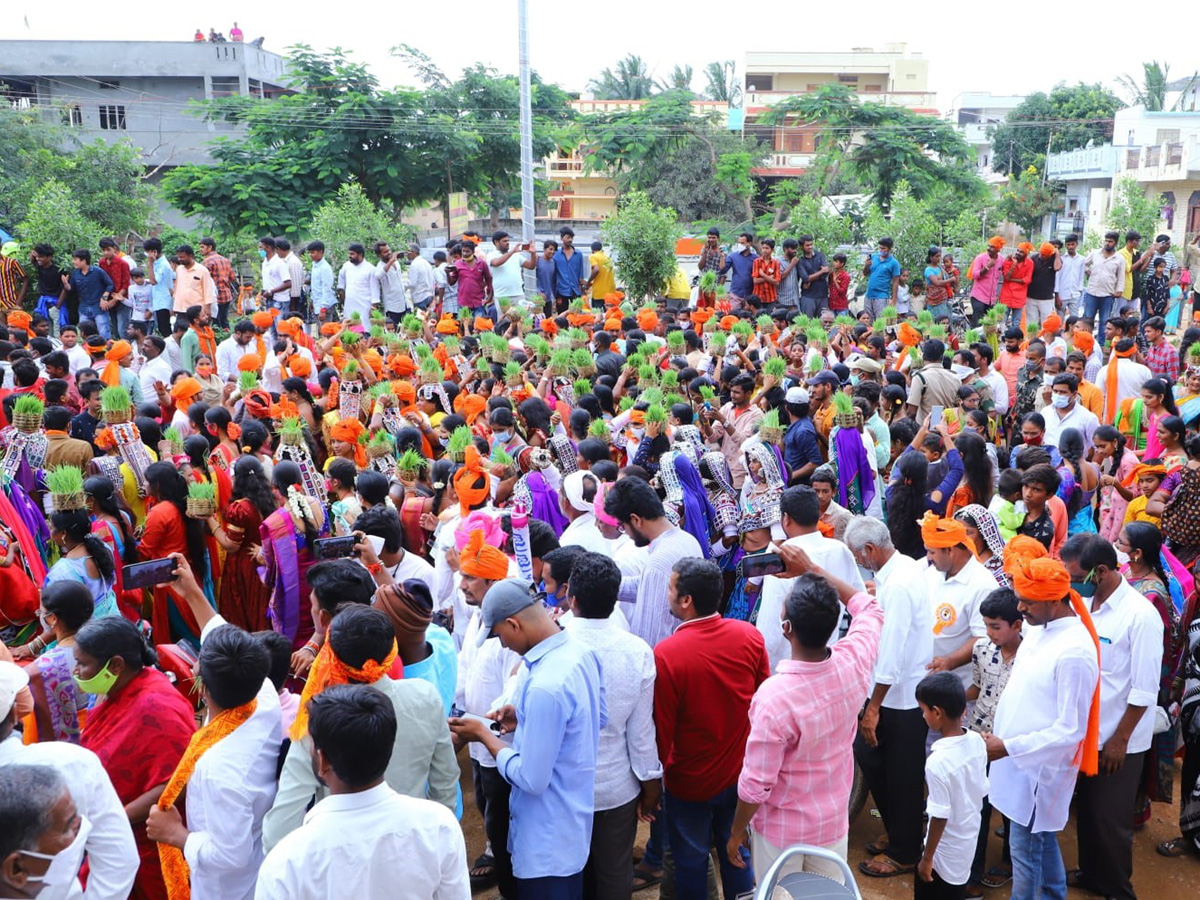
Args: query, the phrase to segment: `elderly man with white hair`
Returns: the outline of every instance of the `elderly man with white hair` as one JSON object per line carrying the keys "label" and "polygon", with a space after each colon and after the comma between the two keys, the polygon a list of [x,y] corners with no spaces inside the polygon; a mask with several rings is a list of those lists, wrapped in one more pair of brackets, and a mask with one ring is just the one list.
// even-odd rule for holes
{"label": "elderly man with white hair", "polygon": [[911,870],[921,854],[925,747],[928,730],[914,692],[933,656],[933,612],[928,596],[927,565],[896,551],[886,525],[876,518],[854,517],[846,527],[844,540],[860,566],[874,573],[876,596],[885,613],[871,694],[860,721],[860,733],[853,750],[880,812],[888,839],[867,846],[875,857],[861,865],[880,876],[891,869]]}

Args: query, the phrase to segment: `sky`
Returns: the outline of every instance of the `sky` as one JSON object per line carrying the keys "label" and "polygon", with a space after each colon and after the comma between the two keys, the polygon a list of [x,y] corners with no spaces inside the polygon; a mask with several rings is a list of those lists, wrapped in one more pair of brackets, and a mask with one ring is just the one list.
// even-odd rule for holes
{"label": "sky", "polygon": [[[741,69],[746,51],[841,51],[899,41],[930,60],[930,80],[941,110],[948,110],[959,92],[989,91],[1001,95],[1047,90],[1059,81],[1100,81],[1117,90],[1116,75],[1141,72],[1141,63],[1155,59],[1170,64],[1172,78],[1191,74],[1197,62],[1188,41],[1164,41],[1156,28],[1125,28],[1115,41],[1114,19],[1094,8],[1067,18],[1014,20],[1011,14],[983,14],[977,5],[960,4],[959,16],[945,2],[858,0],[850,12],[823,21],[817,30],[803,12],[763,16],[751,8],[742,16],[736,3],[696,0],[685,4],[639,0],[614,0],[590,5],[529,0],[531,65],[544,78],[571,90],[584,90],[588,79],[629,52],[643,56],[655,77],[665,78],[676,63],[692,65],[697,74],[694,89],[703,90],[702,70],[709,61],[735,59]],[[395,8],[353,5],[348,8],[305,0],[282,6],[211,0],[190,12],[175,12],[159,5],[149,17],[139,8],[116,8],[113,15],[97,16],[94,2],[59,0],[48,5],[4,4],[0,11],[0,39],[91,39],[190,40],[196,28],[228,32],[236,16],[248,42],[263,34],[266,48],[281,53],[291,44],[306,43],[317,49],[339,46],[370,66],[385,86],[416,83],[415,77],[388,50],[401,42],[417,46],[451,76],[478,61],[504,72],[517,72],[517,1],[399,4]],[[1071,44],[1060,33],[1069,20]]]}

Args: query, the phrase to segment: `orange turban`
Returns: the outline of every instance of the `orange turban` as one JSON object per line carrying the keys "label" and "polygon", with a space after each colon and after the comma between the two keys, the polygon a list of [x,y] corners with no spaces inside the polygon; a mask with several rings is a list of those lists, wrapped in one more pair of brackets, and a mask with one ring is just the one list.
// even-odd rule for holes
{"label": "orange turban", "polygon": [[291,317],[280,321],[276,326],[276,330],[281,334],[293,336],[299,333],[303,329],[303,324],[302,320],[296,317]]}
{"label": "orange turban", "polygon": [[1157,476],[1161,479],[1167,475],[1167,469],[1165,465],[1161,464],[1147,464],[1143,463],[1136,466],[1132,473],[1132,481],[1135,482],[1145,476]]}
{"label": "orange turban", "polygon": [[34,334],[30,328],[32,319],[31,315],[23,310],[15,310],[8,313],[7,322],[10,327],[24,330],[32,337]]}
{"label": "orange turban", "polygon": [[1045,335],[1054,332],[1059,332],[1062,328],[1062,318],[1056,314],[1052,314],[1043,319],[1041,334]]}
{"label": "orange turban", "polygon": [[277,310],[272,309],[270,310],[261,310],[254,313],[251,317],[251,321],[254,326],[259,329],[266,329],[270,328],[278,314]]}
{"label": "orange turban", "polygon": [[642,308],[638,310],[636,318],[638,323],[639,328],[646,332],[651,332],[658,326],[658,317],[656,311],[651,309]]}
{"label": "orange turban", "polygon": [[243,403],[245,410],[255,419],[265,419],[270,417],[272,406],[271,396],[266,390],[256,389],[243,397]]}
{"label": "orange turban", "polygon": [[307,378],[311,376],[313,367],[309,359],[302,356],[296,355],[289,360],[288,364],[288,368],[292,376],[303,378]]}
{"label": "orange turban", "polygon": [[397,376],[404,377],[410,376],[415,372],[416,368],[414,360],[410,356],[403,354],[394,354],[388,358],[388,365]]}
{"label": "orange turban", "polygon": [[116,443],[111,431],[109,428],[105,427],[97,430],[94,435],[93,442],[97,448],[107,451],[115,447]]}
{"label": "orange turban", "polygon": [[1032,244],[1028,242],[1022,242],[1017,245],[1017,250],[1023,252],[1028,255],[1032,253],[1034,249]]}
{"label": "orange turban", "polygon": [[[460,501],[461,512],[464,519],[469,513],[471,508],[486,499],[490,493],[490,480],[478,450],[472,444],[466,448],[463,467],[453,476],[454,487]],[[466,554],[464,551],[460,568],[469,575],[466,569]]]}
{"label": "orange turban", "polygon": [[387,676],[398,655],[398,648],[394,639],[389,653],[383,661],[367,659],[361,668],[353,668],[342,662],[333,651],[330,642],[326,640],[314,661],[303,689],[298,709],[289,734],[293,741],[300,741],[308,732],[308,708],[310,700],[328,687],[352,682],[372,684]]}
{"label": "orange turban", "polygon": [[416,392],[414,387],[411,383],[404,381],[393,381],[391,387],[392,392],[400,401],[405,406],[411,405],[415,402],[416,396]]}
{"label": "orange turban", "polygon": [[1074,348],[1086,357],[1091,355],[1094,348],[1095,340],[1094,336],[1089,331],[1075,331],[1072,336],[1072,340]]}
{"label": "orange turban", "polygon": [[639,410],[635,409],[630,411],[630,423],[634,425],[640,426],[644,424],[646,415],[644,410]]}
{"label": "orange turban", "polygon": [[367,465],[366,449],[358,439],[367,432],[361,422],[356,418],[343,418],[330,428],[331,439],[353,445],[355,454],[355,464],[362,469]]}
{"label": "orange turban", "polygon": [[912,347],[918,345],[922,339],[921,333],[914,327],[906,322],[900,324],[897,336],[901,344],[905,347]]}
{"label": "orange turban", "polygon": [[953,518],[940,518],[931,511],[927,511],[920,523],[922,539],[927,549],[938,548],[951,548],[961,545],[975,552],[973,542],[968,538],[965,523]]}
{"label": "orange turban", "polygon": [[1033,560],[1043,558],[1049,555],[1045,546],[1039,541],[1027,535],[1016,535],[1005,545],[1003,555],[1003,569],[1010,577],[1014,570]]}
{"label": "orange turban", "polygon": [[492,331],[494,328],[494,322],[489,318],[481,316],[477,316],[474,320],[474,327],[476,331]]}
{"label": "orange turban", "polygon": [[606,320],[605,321],[603,327],[606,332],[615,333],[620,331],[621,325],[621,320],[616,318],[611,318]]}
{"label": "orange turban", "polygon": [[719,326],[723,331],[730,331],[734,325],[736,325],[738,321],[738,317],[731,315],[725,315],[720,319]]}
{"label": "orange turban", "polygon": [[540,327],[543,332],[548,335],[553,336],[557,335],[559,331],[559,327],[553,319],[549,318],[545,318],[540,322]]}
{"label": "orange turban", "polygon": [[444,313],[436,324],[436,332],[440,334],[455,335],[459,334],[459,328],[457,320],[452,313]]}
{"label": "orange turban", "polygon": [[339,323],[329,322],[331,323],[326,323],[320,326],[320,333],[325,336],[331,336],[339,333],[342,327]]}
{"label": "orange turban", "polygon": [[603,296],[604,307],[611,308],[619,307],[624,298],[624,292],[616,291]]}
{"label": "orange turban", "polygon": [[238,360],[237,367],[240,372],[257,372],[263,367],[263,359],[256,353],[246,353]]}
{"label": "orange turban", "polygon": [[1006,240],[999,236],[994,236],[988,240],[988,246],[993,249],[999,250],[1006,246]]}
{"label": "orange turban", "polygon": [[475,394],[460,394],[457,399],[461,399],[461,404],[460,413],[468,425],[472,425],[475,421],[487,408],[487,402],[485,398]]}
{"label": "orange turban", "polygon": [[[1057,602],[1067,599],[1087,630],[1096,648],[1098,661],[1100,642],[1087,605],[1076,591],[1071,589],[1071,578],[1064,564],[1059,560],[1048,558],[1029,560],[1011,572],[1014,589],[1021,600],[1037,602]],[[1098,774],[1100,699],[1100,690],[1098,681],[1093,694],[1088,720],[1087,731],[1076,758],[1080,771],[1086,776]]]}
{"label": "orange turban", "polygon": [[132,348],[129,342],[124,340],[118,340],[106,351],[105,356],[107,363],[100,374],[101,380],[106,386],[114,387],[120,385],[120,361],[132,354]]}
{"label": "orange turban", "polygon": [[702,325],[710,319],[714,313],[712,309],[706,307],[704,308],[699,308],[690,311],[690,320],[695,324]]}
{"label": "orange turban", "polygon": [[199,382],[194,378],[190,377],[180,378],[171,388],[170,395],[176,402],[176,407],[183,409],[190,405],[194,398],[201,394],[203,389]]}
{"label": "orange turban", "polygon": [[508,574],[508,558],[503,552],[487,543],[483,529],[476,529],[471,531],[468,542],[460,554],[460,569],[463,574],[492,581],[502,581]]}
{"label": "orange turban", "polygon": [[1050,257],[1054,255],[1056,251],[1056,249],[1054,245],[1048,242],[1043,242],[1039,248],[1039,252],[1042,257]]}
{"label": "orange turban", "polygon": [[377,376],[381,376],[384,366],[384,360],[381,354],[375,349],[370,349],[363,356],[364,361],[369,365],[373,373]]}

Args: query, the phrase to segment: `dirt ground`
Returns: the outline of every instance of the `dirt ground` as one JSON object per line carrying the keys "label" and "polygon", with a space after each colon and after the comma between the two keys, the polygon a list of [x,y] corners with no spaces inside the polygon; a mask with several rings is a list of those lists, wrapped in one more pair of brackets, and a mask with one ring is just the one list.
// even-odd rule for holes
{"label": "dirt ground", "polygon": [[[1193,857],[1170,859],[1159,856],[1154,849],[1157,843],[1178,835],[1178,809],[1179,787],[1177,771],[1174,805],[1154,804],[1150,822],[1134,836],[1134,886],[1141,900],[1173,900],[1179,898],[1200,896],[1200,861]],[[469,862],[482,852],[486,842],[482,820],[474,806],[469,760],[465,751],[460,756],[465,810],[463,821]],[[871,814],[872,805],[868,799],[867,808],[850,824],[850,865],[856,871],[859,862],[868,857],[862,846],[882,834],[881,822]],[[879,880],[863,876],[857,880],[864,900],[905,900],[912,897],[912,875]],[[1073,818],[1059,840],[1068,869],[1072,868],[1076,858],[1075,832]],[[993,835],[988,865],[999,862],[1001,840]],[[1005,900],[1009,895],[1009,887],[989,891],[985,896],[989,900]],[[634,900],[657,900],[657,887],[634,895]],[[475,893],[476,900],[494,900],[500,896],[495,889]],[[1095,896],[1079,889],[1069,889],[1071,899]],[[639,829],[637,847],[643,846],[648,833],[648,825]],[[994,813],[993,826],[999,826],[1000,816]]]}

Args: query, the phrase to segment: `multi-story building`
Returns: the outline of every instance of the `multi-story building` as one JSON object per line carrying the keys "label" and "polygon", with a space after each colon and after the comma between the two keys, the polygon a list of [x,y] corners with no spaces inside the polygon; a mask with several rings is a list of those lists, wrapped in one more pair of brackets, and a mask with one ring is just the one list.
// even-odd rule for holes
{"label": "multi-story building", "polygon": [[1200,232],[1200,110],[1152,112],[1140,107],[1129,107],[1115,113],[1113,135],[1117,150],[1117,171],[1114,178],[1132,177],[1145,187],[1147,195],[1160,203],[1160,226],[1177,243]]}
{"label": "multi-story building", "polygon": [[163,168],[211,161],[205,144],[224,133],[235,133],[234,126],[206,121],[189,110],[190,101],[225,96],[272,97],[285,91],[286,69],[284,57],[251,44],[227,42],[0,40],[0,93],[10,103],[43,110],[46,115],[78,131],[85,142],[99,137],[112,143],[127,141],[140,150],[146,167]]}
{"label": "multi-story building", "polygon": [[1083,236],[1089,231],[1102,232],[1109,205],[1114,175],[1118,172],[1117,150],[1110,144],[1048,154],[1046,162],[1046,178],[1064,184],[1063,209],[1051,214],[1043,229],[1046,234],[1062,238],[1071,233]]}
{"label": "multi-story building", "polygon": [[886,44],[879,52],[869,48],[855,48],[847,52],[747,52],[745,66],[745,133],[757,137],[771,148],[769,158],[754,173],[764,176],[787,176],[804,174],[822,141],[822,125],[818,122],[782,126],[761,124],[757,120],[771,107],[790,98],[812,93],[829,84],[841,84],[853,90],[862,101],[902,106],[924,114],[937,115],[936,95],[928,86],[929,62],[919,54],[908,52],[905,44]]}
{"label": "multi-story building", "polygon": [[1024,96],[1008,95],[994,95],[989,92],[963,92],[954,99],[946,117],[957,126],[965,141],[975,150],[977,170],[981,177],[994,181],[1003,181],[1004,177],[993,171],[993,149],[991,135],[995,127],[1004,123],[1008,115],[1024,100]]}

